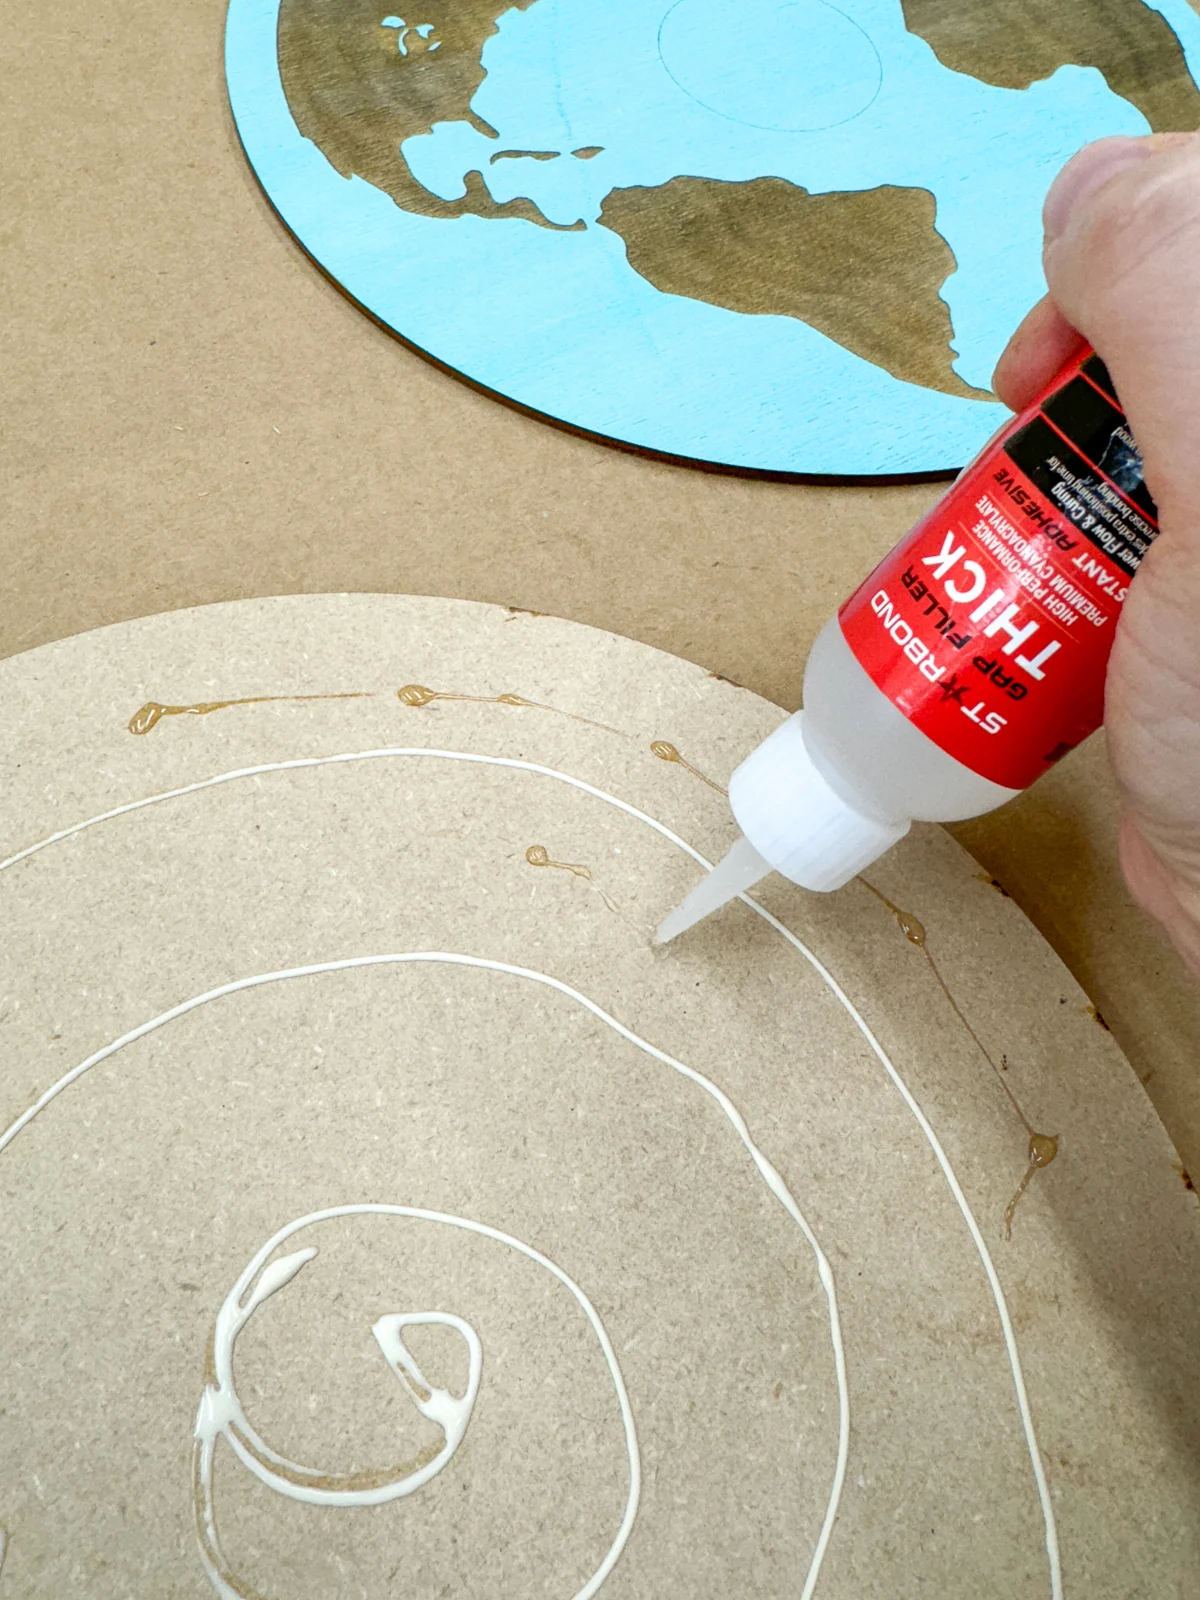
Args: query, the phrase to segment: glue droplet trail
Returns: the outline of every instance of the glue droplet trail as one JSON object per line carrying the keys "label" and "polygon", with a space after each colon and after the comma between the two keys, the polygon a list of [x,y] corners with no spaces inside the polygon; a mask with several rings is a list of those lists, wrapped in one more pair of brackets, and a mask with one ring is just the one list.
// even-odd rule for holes
{"label": "glue droplet trail", "polygon": [[656,931],[655,942],[661,944],[669,942],[758,882],[773,869],[744,836],[740,837],[725,856],[688,895],[679,907],[665,918]]}

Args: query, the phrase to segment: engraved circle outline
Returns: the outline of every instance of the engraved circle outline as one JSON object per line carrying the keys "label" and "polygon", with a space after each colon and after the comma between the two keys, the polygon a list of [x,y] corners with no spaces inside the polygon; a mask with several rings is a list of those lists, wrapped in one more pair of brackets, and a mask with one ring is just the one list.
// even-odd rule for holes
{"label": "engraved circle outline", "polygon": [[664,53],[663,34],[671,17],[683,6],[692,4],[694,0],[674,0],[660,22],[656,38],[658,58],[664,70],[678,89],[696,104],[711,114],[738,125],[769,133],[790,134],[824,133],[846,125],[866,113],[881,95],[884,74],[882,58],[871,37],[858,22],[828,0],[811,0],[840,17],[863,37],[875,61],[876,71],[875,87],[869,98],[855,111],[834,121],[795,125],[753,122],[724,110],[706,100],[685,85],[671,68]]}

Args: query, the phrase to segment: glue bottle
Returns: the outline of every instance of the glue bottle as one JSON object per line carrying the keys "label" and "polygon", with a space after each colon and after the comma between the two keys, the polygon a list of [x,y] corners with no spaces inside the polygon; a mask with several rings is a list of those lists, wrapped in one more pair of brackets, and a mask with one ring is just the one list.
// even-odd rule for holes
{"label": "glue bottle", "polygon": [[814,641],[803,684],[803,707],[780,726],[733,772],[728,795],[742,838],[657,930],[659,943],[671,939],[774,870],[809,890],[833,891],[846,883],[907,834],[913,821],[949,822],[983,814],[1018,794],[1102,723],[1107,660],[1130,580],[1159,529],[1155,504],[1143,482],[1141,458],[1105,365],[1087,346],[1069,361],[1031,405],[997,434],[942,498],[856,590]]}

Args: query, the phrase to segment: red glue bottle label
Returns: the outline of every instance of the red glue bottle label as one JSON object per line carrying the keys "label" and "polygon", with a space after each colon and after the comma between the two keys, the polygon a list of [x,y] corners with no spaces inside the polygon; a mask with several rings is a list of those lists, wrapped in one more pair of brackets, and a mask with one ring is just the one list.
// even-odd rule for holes
{"label": "red glue bottle label", "polygon": [[1023,789],[1098,727],[1103,719],[1105,673],[1120,610],[1133,574],[1158,531],[1157,509],[1143,482],[1141,458],[1104,363],[1085,348],[985,451],[842,607],[838,620],[849,647],[875,683],[915,726],[956,760],[999,785]]}

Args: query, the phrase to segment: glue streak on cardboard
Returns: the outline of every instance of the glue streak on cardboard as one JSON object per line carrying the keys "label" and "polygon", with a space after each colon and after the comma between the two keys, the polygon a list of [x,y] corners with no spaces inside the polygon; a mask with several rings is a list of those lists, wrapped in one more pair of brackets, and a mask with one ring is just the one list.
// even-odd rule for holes
{"label": "glue streak on cardboard", "polygon": [[945,496],[849,598],[815,641],[804,680],[804,705],[744,761],[730,780],[729,801],[743,838],[657,931],[660,943],[674,937],[773,870],[814,891],[839,889],[905,835],[914,820],[951,821],[979,815],[1009,800],[1102,724],[1106,666],[1129,583],[1158,532],[1158,511],[1143,481],[1142,461],[1106,366],[1085,346],[963,473]]}
{"label": "glue streak on cardboard", "polygon": [[[386,1313],[371,1328],[383,1357],[419,1413],[442,1433],[442,1446],[429,1446],[402,1467],[339,1476],[296,1464],[275,1452],[254,1430],[236,1393],[233,1366],[235,1341],[257,1308],[289,1283],[318,1253],[310,1246],[270,1260],[276,1249],[298,1232],[324,1222],[354,1216],[400,1217],[449,1226],[506,1245],[544,1269],[570,1291],[590,1324],[605,1359],[621,1413],[629,1471],[628,1497],[622,1522],[603,1560],[573,1599],[591,1600],[612,1570],[628,1539],[637,1512],[641,1479],[639,1453],[631,1406],[613,1347],[594,1306],[577,1283],[544,1255],[516,1238],[472,1219],[400,1205],[358,1204],[330,1208],[293,1220],[266,1242],[240,1276],[219,1311],[208,1357],[206,1380],[195,1423],[193,1466],[194,1511],[204,1570],[220,1600],[258,1600],[230,1567],[221,1544],[213,1498],[216,1443],[223,1437],[241,1463],[269,1489],[312,1506],[373,1507],[403,1498],[423,1487],[447,1465],[465,1435],[479,1391],[483,1367],[482,1340],[468,1321],[445,1311]],[[461,1397],[428,1382],[401,1336],[404,1328],[441,1325],[460,1335],[467,1349],[469,1372]]]}

